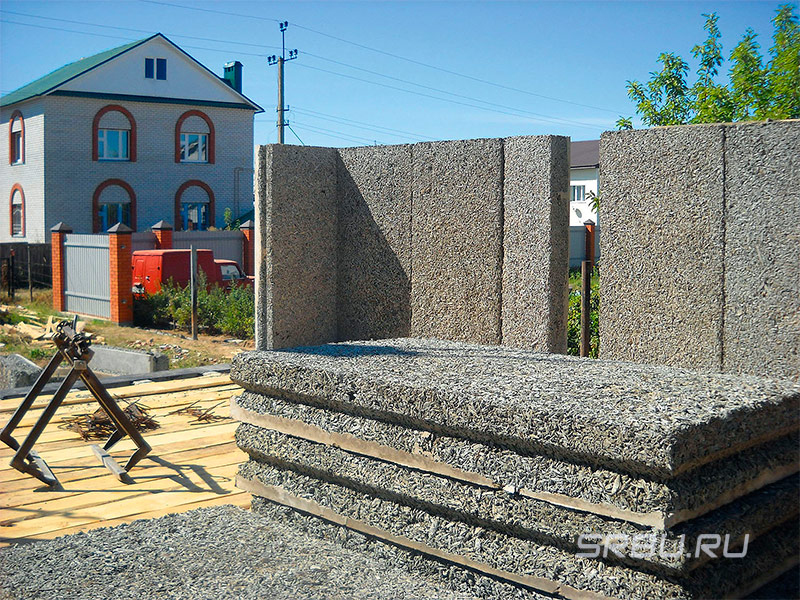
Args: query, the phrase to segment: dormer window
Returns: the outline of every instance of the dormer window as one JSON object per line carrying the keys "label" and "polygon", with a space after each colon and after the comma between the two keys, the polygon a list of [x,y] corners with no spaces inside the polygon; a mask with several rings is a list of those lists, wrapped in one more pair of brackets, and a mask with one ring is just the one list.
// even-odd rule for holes
{"label": "dormer window", "polygon": [[166,80],[167,76],[167,62],[166,58],[145,58],[145,78],[149,79]]}

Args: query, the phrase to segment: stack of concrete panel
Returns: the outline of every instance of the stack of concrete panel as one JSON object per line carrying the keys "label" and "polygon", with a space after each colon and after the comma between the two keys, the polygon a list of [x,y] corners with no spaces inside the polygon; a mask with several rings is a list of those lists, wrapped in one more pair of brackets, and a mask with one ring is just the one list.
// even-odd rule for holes
{"label": "stack of concrete panel", "polygon": [[289,508],[300,518],[370,536],[461,569],[476,571],[533,594],[541,592],[569,598],[715,597],[744,595],[784,573],[798,563],[800,386],[791,382],[607,361],[590,361],[498,347],[412,339],[398,339],[240,354],[230,374],[247,391],[233,401],[232,414],[241,421],[236,440],[251,460],[241,467],[238,484],[255,495],[253,509],[267,512]]}

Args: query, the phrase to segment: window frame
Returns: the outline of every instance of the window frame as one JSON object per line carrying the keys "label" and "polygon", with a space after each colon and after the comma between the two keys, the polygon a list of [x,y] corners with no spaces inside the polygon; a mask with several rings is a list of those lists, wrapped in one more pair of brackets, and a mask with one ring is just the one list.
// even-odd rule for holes
{"label": "window frame", "polygon": [[[20,183],[16,183],[12,186],[9,198],[9,230],[11,237],[18,238],[24,238],[26,235],[26,230],[25,207],[26,203],[24,191]],[[20,206],[20,230],[16,234],[14,231],[14,206]],[[18,195],[20,202],[15,205],[14,200]]]}
{"label": "window frame", "polygon": [[[201,111],[196,109],[192,109],[183,113],[176,122],[175,128],[174,151],[175,149],[174,163],[199,164],[215,164],[216,146],[215,128],[213,122],[208,115]],[[189,118],[194,116],[201,118],[206,124],[208,128],[207,136],[206,147],[206,160],[202,162],[200,161],[190,161],[182,160],[181,156],[183,147],[181,136],[185,133],[190,134],[195,133],[189,131],[183,132],[183,123]]]}
{"label": "window frame", "polygon": [[[104,115],[109,112],[119,112],[126,117],[130,128],[128,138],[128,158],[124,160],[120,159],[102,159],[102,162],[137,162],[137,124],[131,112],[122,106],[113,104],[103,106],[95,115],[92,126],[92,160],[96,162],[100,162],[98,143],[98,139],[100,127],[100,123]],[[105,127],[102,129],[125,129],[123,128],[113,128]]]}
{"label": "window frame", "polygon": [[[137,217],[137,200],[136,195],[132,187],[126,181],[116,178],[112,178],[104,181],[98,185],[94,192],[92,199],[92,213],[93,233],[105,233],[102,230],[102,218],[100,214],[100,210],[102,206],[124,204],[128,204],[130,223],[128,226],[134,231],[136,231]],[[122,188],[128,193],[129,203],[101,203],[100,199],[103,191],[110,186],[117,186]],[[112,222],[111,226],[115,225]]]}
{"label": "window frame", "polygon": [[[10,166],[25,165],[25,129],[24,118],[22,114],[19,110],[15,110],[11,115],[9,119],[9,155],[8,157]],[[19,147],[19,154],[17,154],[17,149],[14,143],[15,134],[18,133],[20,142]],[[19,118],[20,128],[20,132],[13,132],[14,124]]]}
{"label": "window frame", "polygon": [[[586,185],[571,185],[571,202],[586,202]],[[575,199],[576,192],[580,189],[580,199]]]}
{"label": "window frame", "polygon": [[[194,179],[185,182],[179,187],[175,195],[174,214],[175,231],[183,231],[183,206],[193,204],[203,204],[206,206],[207,220],[207,227],[216,226],[215,213],[215,195],[211,187],[206,183],[200,180]],[[182,197],[185,190],[195,186],[203,189],[206,193],[208,198],[208,202],[183,202]]]}
{"label": "window frame", "polygon": [[[131,129],[103,128],[98,128],[96,144],[97,144],[97,151],[98,161],[126,162],[130,162],[131,146],[130,142],[131,138]],[[125,133],[124,156],[115,157],[103,156],[108,147],[107,132],[114,132],[120,134]],[[123,144],[119,143],[120,150],[123,150]],[[103,145],[103,152],[101,152],[101,141]]]}
{"label": "window frame", "polygon": [[155,58],[155,79],[165,81],[167,78],[167,58]]}
{"label": "window frame", "polygon": [[[180,162],[185,163],[208,163],[209,147],[209,140],[210,136],[208,133],[190,132],[180,132],[180,154],[181,158]],[[195,160],[188,158],[189,154],[190,136],[198,136],[198,146],[202,149],[202,153],[198,152],[199,158]]]}
{"label": "window frame", "polygon": [[151,57],[145,57],[144,70],[144,75],[145,79],[155,79],[155,58]]}

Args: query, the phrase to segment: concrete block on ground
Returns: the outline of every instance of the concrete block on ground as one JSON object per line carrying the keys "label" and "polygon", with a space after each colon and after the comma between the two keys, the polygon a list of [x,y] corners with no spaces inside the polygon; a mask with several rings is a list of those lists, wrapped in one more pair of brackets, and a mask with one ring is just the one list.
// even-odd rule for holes
{"label": "concrete block on ground", "polygon": [[412,273],[411,280],[411,335],[481,343],[501,343],[501,296],[503,221],[502,216],[503,192],[503,142],[500,138],[475,140],[423,143],[413,145]]}
{"label": "concrete block on ground", "polygon": [[89,364],[92,370],[115,375],[130,375],[150,373],[169,369],[169,357],[161,352],[149,352],[103,345],[93,345],[94,356]]}
{"label": "concrete block on ground", "polygon": [[557,136],[509,137],[504,140],[504,175],[502,295],[502,341],[504,345],[527,347],[540,351],[567,353],[566,331],[568,289],[569,219],[569,138]]}
{"label": "concrete block on ground", "polygon": [[411,318],[411,230],[412,176],[412,147],[407,145],[339,149],[338,169],[338,339],[375,339],[409,335]]}
{"label": "concrete block on ground", "polygon": [[725,151],[726,172],[724,193],[726,212],[724,356],[723,366],[726,371],[796,379],[800,377],[800,121],[737,124],[726,126]]}
{"label": "concrete block on ground", "polygon": [[722,370],[722,339],[724,292],[724,208],[722,192],[725,175],[723,125],[703,125],[603,133],[600,146],[602,204],[602,298],[600,323],[601,357],[605,358],[715,370]]}
{"label": "concrete block on ground", "polygon": [[18,354],[11,354],[6,356],[0,356],[0,389],[24,387],[31,386],[36,380],[42,370],[36,364],[24,357]]}
{"label": "concrete block on ground", "polygon": [[259,349],[288,347],[303,344],[315,344],[336,340],[337,320],[337,218],[336,149],[327,148],[273,145],[258,147],[256,171],[256,212],[258,220],[256,243],[257,284],[256,343]]}

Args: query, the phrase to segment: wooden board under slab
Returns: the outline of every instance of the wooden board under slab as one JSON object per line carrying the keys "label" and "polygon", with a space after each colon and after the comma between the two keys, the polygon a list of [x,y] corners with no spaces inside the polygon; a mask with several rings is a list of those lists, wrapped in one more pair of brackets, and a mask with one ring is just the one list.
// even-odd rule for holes
{"label": "wooden board under slab", "polygon": [[[226,376],[214,375],[168,382],[148,383],[113,389],[112,394],[123,407],[132,401],[140,402],[161,427],[142,433],[152,448],[151,453],[131,470],[131,483],[122,483],[103,466],[92,451],[90,444],[102,445],[104,440],[85,441],[75,432],[58,427],[64,417],[95,412],[99,405],[86,391],[71,392],[35,446],[61,483],[61,489],[51,489],[32,477],[19,472],[8,466],[14,451],[0,443],[0,546],[53,538],[59,536],[202,507],[226,504],[249,508],[251,495],[235,488],[234,481],[238,465],[248,459],[233,441],[237,424],[229,415],[230,397],[242,391]],[[13,434],[20,443],[24,439],[49,398],[45,397],[38,401]],[[199,423],[193,416],[175,412],[190,406],[197,409],[214,409],[213,413],[226,419]],[[124,463],[135,447],[126,437],[109,452],[120,464]],[[0,428],[9,419],[22,398],[0,400]]]}

